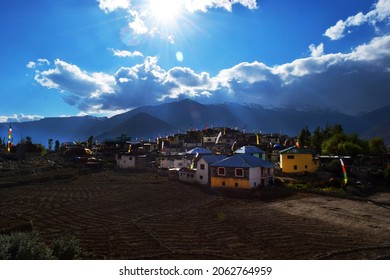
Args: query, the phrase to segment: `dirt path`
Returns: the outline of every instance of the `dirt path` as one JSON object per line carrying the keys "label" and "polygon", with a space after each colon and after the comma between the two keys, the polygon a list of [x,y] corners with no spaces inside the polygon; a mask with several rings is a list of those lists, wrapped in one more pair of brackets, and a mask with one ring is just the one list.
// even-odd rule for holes
{"label": "dirt path", "polygon": [[48,183],[0,189],[0,213],[5,217],[17,217],[32,220],[34,227],[48,241],[66,232],[76,235],[80,241],[87,258],[96,259],[276,259],[362,259],[390,258],[390,194],[378,194],[368,202],[301,193],[270,202],[222,197],[206,192],[195,186],[188,186],[162,178],[156,179],[152,173],[121,173],[107,171],[105,172],[82,176],[71,182]]}

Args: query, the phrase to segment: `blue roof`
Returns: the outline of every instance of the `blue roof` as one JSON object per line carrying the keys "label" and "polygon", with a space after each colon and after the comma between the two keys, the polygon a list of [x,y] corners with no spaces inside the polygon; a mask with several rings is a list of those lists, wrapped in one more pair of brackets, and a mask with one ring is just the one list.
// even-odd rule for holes
{"label": "blue roof", "polygon": [[282,154],[315,154],[315,150],[306,148],[300,148],[293,146],[286,149],[280,151],[279,153]]}
{"label": "blue roof", "polygon": [[224,159],[228,157],[224,155],[205,155],[200,158],[204,159],[207,164],[212,164],[219,161]]}
{"label": "blue roof", "polygon": [[275,164],[264,160],[253,156],[248,154],[237,154],[232,156],[225,159],[219,161],[211,165],[211,166],[220,167],[227,167],[244,168],[259,167],[263,167],[268,168],[275,167]]}
{"label": "blue roof", "polygon": [[198,148],[195,148],[191,150],[186,152],[186,154],[194,155],[198,154],[202,155],[200,154],[207,154],[211,155],[213,153],[209,150],[204,148],[196,147]]}
{"label": "blue roof", "polygon": [[254,146],[244,146],[234,151],[234,153],[239,154],[261,154],[265,152],[259,148],[258,148]]}

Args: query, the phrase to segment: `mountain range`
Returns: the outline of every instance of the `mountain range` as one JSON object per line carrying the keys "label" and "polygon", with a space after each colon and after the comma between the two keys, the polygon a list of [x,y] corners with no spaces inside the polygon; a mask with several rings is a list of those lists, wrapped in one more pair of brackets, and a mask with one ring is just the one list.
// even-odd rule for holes
{"label": "mountain range", "polygon": [[[62,142],[69,141],[85,141],[88,137],[93,136],[95,140],[102,140],[126,134],[134,139],[155,139],[158,135],[163,136],[180,132],[184,133],[189,129],[201,129],[207,127],[218,127],[223,126],[244,129],[248,132],[281,133],[293,136],[299,135],[301,129],[307,126],[311,130],[318,126],[323,127],[327,125],[341,124],[346,133],[356,133],[364,139],[379,137],[383,138],[386,144],[390,144],[390,120],[389,115],[390,105],[371,112],[353,116],[334,111],[315,109],[300,110],[292,108],[275,108],[271,109],[256,105],[243,105],[230,103],[204,105],[189,99],[152,106],[142,106],[122,114],[117,115],[110,118],[86,116],[82,117],[66,117],[46,118],[36,121],[17,123],[12,123],[14,144],[27,136],[31,137],[33,142],[47,145],[49,138]],[[7,138],[8,123],[0,123],[0,135],[3,140]]]}

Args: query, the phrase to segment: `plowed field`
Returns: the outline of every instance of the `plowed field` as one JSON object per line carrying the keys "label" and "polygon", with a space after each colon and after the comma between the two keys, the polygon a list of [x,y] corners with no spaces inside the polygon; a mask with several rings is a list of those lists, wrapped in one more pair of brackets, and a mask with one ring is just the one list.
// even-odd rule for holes
{"label": "plowed field", "polygon": [[152,173],[129,173],[110,171],[80,176],[70,182],[52,182],[10,187],[0,189],[0,215],[8,220],[7,226],[12,226],[12,217],[32,221],[34,230],[49,242],[66,232],[76,236],[79,240],[86,258],[91,259],[390,259],[390,194],[381,193],[364,200],[346,199],[310,193],[294,193],[286,197],[265,201],[258,199],[242,199],[220,196],[204,190],[197,186],[186,185],[161,177],[157,179]]}

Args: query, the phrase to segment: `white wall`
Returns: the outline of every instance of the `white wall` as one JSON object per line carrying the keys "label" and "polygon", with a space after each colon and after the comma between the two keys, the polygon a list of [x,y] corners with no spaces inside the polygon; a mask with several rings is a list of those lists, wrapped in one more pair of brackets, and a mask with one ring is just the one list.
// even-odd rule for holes
{"label": "white wall", "polygon": [[175,159],[173,163],[173,166],[171,167],[175,168],[188,167],[188,168],[190,167],[190,163],[187,162],[189,161],[183,158],[181,159]]}
{"label": "white wall", "polygon": [[117,155],[116,158],[116,163],[119,168],[127,169],[128,168],[135,168],[136,164],[135,166],[136,159],[135,156],[127,155]]}
{"label": "white wall", "polygon": [[[201,184],[203,185],[207,185],[209,182],[209,167],[205,160],[202,158],[197,162],[196,173],[196,181]],[[205,167],[204,170],[201,170],[200,167],[201,164],[204,164]],[[202,176],[202,179],[199,177]]]}
{"label": "white wall", "polygon": [[[249,184],[250,188],[252,188],[257,187],[261,185],[261,167],[251,167],[253,168],[249,168]],[[255,184],[256,182],[256,186]]]}
{"label": "white wall", "polygon": [[193,183],[197,181],[195,181],[196,177],[195,179],[196,174],[195,172],[191,172],[179,171],[179,181],[185,182],[188,183]]}

